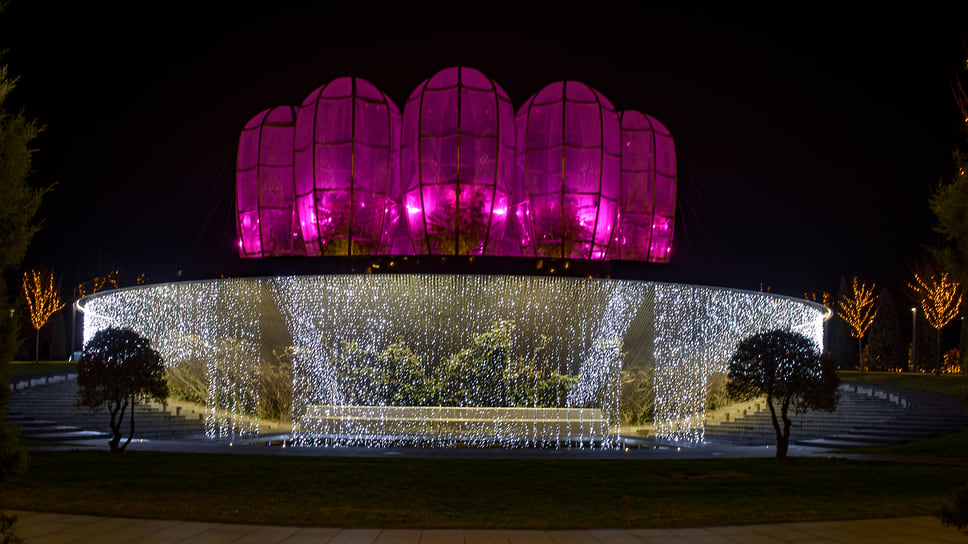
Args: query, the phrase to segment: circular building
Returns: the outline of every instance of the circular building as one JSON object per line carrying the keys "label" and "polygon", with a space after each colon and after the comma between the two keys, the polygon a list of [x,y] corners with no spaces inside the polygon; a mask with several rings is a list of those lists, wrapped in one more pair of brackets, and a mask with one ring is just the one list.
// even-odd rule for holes
{"label": "circular building", "polygon": [[296,116],[294,143],[290,151],[294,157],[293,177],[290,181],[296,196],[296,212],[306,250],[294,252],[308,256],[331,255],[370,255],[387,254],[393,241],[392,235],[398,219],[397,208],[400,196],[394,193],[399,184],[400,113],[393,101],[365,79],[342,77],[314,90],[303,102]]}
{"label": "circular building", "polygon": [[209,407],[208,430],[213,437],[259,431],[257,417],[266,413],[264,403],[284,401],[296,437],[305,442],[388,445],[399,441],[428,445],[559,445],[580,440],[612,445],[618,438],[624,387],[647,387],[653,390],[655,435],[676,440],[702,440],[707,385],[712,375],[725,373],[729,356],[742,338],[772,328],[792,329],[821,342],[825,309],[817,304],[766,293],[688,285],[594,278],[409,274],[379,274],[226,279],[142,286],[99,293],[84,299],[85,340],[107,325],[129,327],[151,339],[171,370]]}
{"label": "circular building", "polygon": [[[398,270],[409,261],[411,273],[291,275],[281,260],[271,276],[167,283],[101,292],[80,300],[86,340],[105,327],[128,327],[150,338],[166,362],[170,383],[179,396],[206,405],[208,434],[225,437],[263,431],[270,420],[292,429],[293,438],[303,444],[557,446],[576,444],[617,445],[621,424],[649,418],[659,438],[701,441],[709,382],[725,372],[729,356],[743,338],[769,329],[797,330],[821,344],[826,308],[804,300],[721,288],[599,277],[586,266],[613,260],[666,263],[671,255],[676,193],[675,152],[670,132],[653,117],[630,110],[618,111],[602,93],[574,80],[552,83],[527,100],[516,114],[504,89],[475,69],[457,67],[444,69],[417,86],[401,115],[391,99],[361,78],[341,77],[313,91],[297,109],[285,105],[261,112],[245,125],[239,142],[236,207],[240,258],[301,257],[305,259],[373,259],[368,271]],[[464,273],[434,273],[433,266],[463,258]],[[531,274],[508,274],[529,262]],[[482,263],[496,274],[480,274]]]}
{"label": "circular building", "polygon": [[560,81],[547,86],[526,101],[517,114],[518,187],[523,197],[517,204],[515,214],[521,225],[521,249],[526,256],[577,259],[604,260],[613,241],[612,233],[619,216],[618,202],[620,175],[620,134],[617,112],[605,96],[580,82]]}
{"label": "circular building", "polygon": [[401,180],[406,213],[413,253],[432,255],[501,255],[514,175],[514,115],[510,99],[498,84],[473,68],[455,67],[442,70],[419,85],[410,96],[404,109],[401,143]]}

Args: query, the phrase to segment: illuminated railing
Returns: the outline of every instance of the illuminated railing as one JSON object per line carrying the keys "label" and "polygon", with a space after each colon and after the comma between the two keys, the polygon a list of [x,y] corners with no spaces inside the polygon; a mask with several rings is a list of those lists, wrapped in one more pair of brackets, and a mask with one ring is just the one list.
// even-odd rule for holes
{"label": "illuminated railing", "polygon": [[332,437],[345,443],[410,443],[422,445],[445,445],[460,443],[477,446],[530,444],[535,445],[559,445],[565,443],[581,442],[593,437],[609,436],[617,432],[603,416],[600,409],[518,407],[360,406],[324,405],[310,407],[294,428],[305,443],[319,443]]}

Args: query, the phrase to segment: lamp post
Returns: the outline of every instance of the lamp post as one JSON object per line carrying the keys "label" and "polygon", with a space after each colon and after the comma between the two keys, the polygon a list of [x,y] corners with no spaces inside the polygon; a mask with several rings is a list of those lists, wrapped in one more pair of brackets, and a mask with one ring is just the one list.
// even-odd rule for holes
{"label": "lamp post", "polygon": [[82,284],[80,284],[74,288],[73,296],[72,313],[70,351],[69,360],[73,360],[76,344],[76,321],[77,309],[78,291]]}
{"label": "lamp post", "polygon": [[916,317],[917,313],[916,310],[916,306],[911,308],[912,316],[912,334],[911,357],[910,366],[909,370],[914,371],[916,366]]}

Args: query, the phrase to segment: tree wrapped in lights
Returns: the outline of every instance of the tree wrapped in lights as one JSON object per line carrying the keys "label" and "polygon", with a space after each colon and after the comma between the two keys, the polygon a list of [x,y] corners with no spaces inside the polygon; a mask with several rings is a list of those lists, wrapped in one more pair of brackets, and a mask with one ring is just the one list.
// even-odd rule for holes
{"label": "tree wrapped in lights", "polygon": [[929,324],[937,331],[937,364],[936,369],[941,370],[941,330],[957,316],[962,302],[963,295],[960,289],[960,284],[950,279],[948,272],[937,275],[932,274],[926,278],[920,274],[914,273],[914,282],[907,285],[919,298],[922,311]]}
{"label": "tree wrapped in lights", "polygon": [[[76,324],[76,304],[79,299],[103,290],[118,288],[118,270],[114,270],[106,275],[93,278],[77,285],[74,290],[74,303],[72,307],[71,342],[70,350],[73,357],[75,346]],[[142,285],[141,280],[143,273],[139,278],[138,285]],[[147,277],[143,283],[147,283]]]}
{"label": "tree wrapped in lights", "polygon": [[[109,289],[115,289],[119,287],[118,280],[119,271],[115,270],[103,276],[99,276],[81,283],[75,288],[75,299],[83,298],[85,296]],[[138,283],[140,286],[142,283]]]}
{"label": "tree wrapped in lights", "polygon": [[816,344],[806,336],[786,330],[775,330],[757,334],[742,341],[730,359],[727,390],[732,397],[744,400],[766,395],[777,442],[776,458],[781,460],[785,459],[788,450],[791,424],[790,413],[802,413],[810,409],[835,410],[838,399],[837,389],[839,384],[834,361],[829,357],[822,357]]}
{"label": "tree wrapped in lights", "polygon": [[826,307],[832,307],[832,297],[830,293],[826,291],[821,291],[820,293],[816,292],[809,292],[804,294],[804,299],[814,302],[819,303]]}
{"label": "tree wrapped in lights", "polygon": [[844,294],[838,304],[840,308],[838,315],[849,325],[851,336],[857,339],[860,369],[864,370],[865,366],[863,359],[862,340],[877,314],[875,303],[877,298],[874,294],[875,284],[867,285],[854,275],[850,293]]}
{"label": "tree wrapped in lights", "polygon": [[56,312],[60,311],[64,306],[59,294],[59,283],[52,272],[45,267],[40,267],[24,273],[23,280],[23,288],[29,310],[31,323],[36,332],[35,353],[35,361],[39,362],[39,334],[40,330]]}

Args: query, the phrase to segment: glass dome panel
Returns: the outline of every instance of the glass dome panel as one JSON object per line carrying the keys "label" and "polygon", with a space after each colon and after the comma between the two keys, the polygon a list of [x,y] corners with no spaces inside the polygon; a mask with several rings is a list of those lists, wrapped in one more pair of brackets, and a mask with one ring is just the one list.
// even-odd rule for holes
{"label": "glass dome panel", "polygon": [[442,255],[501,255],[512,188],[514,152],[513,109],[504,89],[473,68],[453,67],[442,70],[420,85],[411,95],[404,109],[401,142],[401,179],[405,211],[414,253]]}
{"label": "glass dome panel", "polygon": [[530,98],[518,112],[516,119],[517,133],[517,183],[521,186],[522,196],[516,207],[515,214],[523,254],[529,256],[601,260],[605,258],[617,217],[620,173],[620,156],[617,114],[611,104],[601,93],[577,81],[562,81],[550,84]]}
{"label": "glass dome panel", "polygon": [[292,108],[287,105],[260,112],[247,123],[240,138],[236,173],[237,195],[237,224],[240,255],[245,258],[302,254],[294,213],[293,142],[295,127],[295,116]]}
{"label": "glass dome panel", "polygon": [[362,255],[411,254],[523,256],[581,259],[626,259],[667,263],[675,224],[676,160],[672,137],[664,126],[652,117],[631,110],[619,114],[604,95],[579,81],[552,82],[529,98],[517,114],[503,89],[479,71],[461,66],[442,70],[420,84],[410,95],[402,115],[390,99],[368,81],[351,77],[338,78],[314,90],[297,109],[285,106],[262,111],[247,122],[238,143],[236,204],[239,251],[244,258],[280,255]]}
{"label": "glass dome panel", "polygon": [[620,113],[621,135],[621,177],[619,202],[620,212],[619,225],[608,258],[657,262],[668,262],[673,231],[675,203],[675,161],[673,141],[667,129],[653,117],[629,109]]}
{"label": "glass dome panel", "polygon": [[370,83],[358,78],[341,77],[317,89],[304,100],[297,114],[297,135],[295,149],[297,213],[307,255],[368,255],[389,253],[399,213],[391,196],[392,189],[397,186],[399,141],[400,114],[392,100]]}

